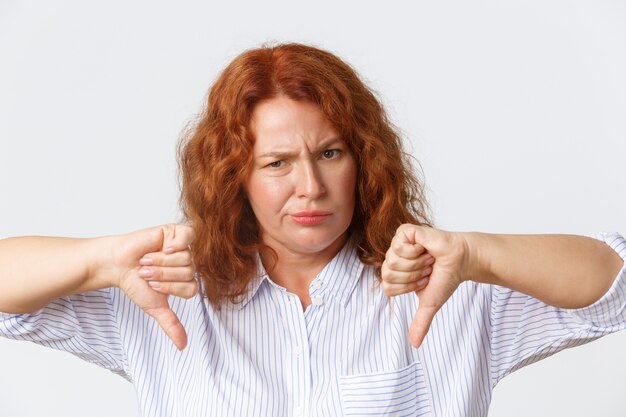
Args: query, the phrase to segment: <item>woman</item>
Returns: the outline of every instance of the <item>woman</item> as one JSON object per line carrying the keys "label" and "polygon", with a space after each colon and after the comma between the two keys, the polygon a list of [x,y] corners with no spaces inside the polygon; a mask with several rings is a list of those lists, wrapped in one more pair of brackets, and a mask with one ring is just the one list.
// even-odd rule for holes
{"label": "woman", "polygon": [[590,237],[563,235],[501,235],[449,232],[432,228],[422,190],[379,103],[348,65],[328,52],[296,43],[247,51],[231,62],[212,87],[204,116],[181,143],[182,205],[188,225],[166,225],[117,236],[88,239],[25,237],[0,240],[0,320],[0,334],[65,350],[120,374],[135,384],[143,416],[303,415],[401,415],[486,416],[493,386],[510,372],[556,352],[624,328],[626,299],[625,240],[615,232]]}

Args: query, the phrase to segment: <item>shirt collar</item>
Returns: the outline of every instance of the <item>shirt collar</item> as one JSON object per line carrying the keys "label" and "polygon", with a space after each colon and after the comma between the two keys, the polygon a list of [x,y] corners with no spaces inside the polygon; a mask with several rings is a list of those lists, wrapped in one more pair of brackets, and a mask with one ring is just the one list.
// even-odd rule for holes
{"label": "shirt collar", "polygon": [[235,303],[233,307],[238,310],[242,309],[257,293],[261,285],[266,279],[269,280],[269,278],[263,265],[260,256],[257,251],[255,262],[256,262],[256,271],[255,275],[248,284],[248,290],[245,292],[240,299],[242,301]]}
{"label": "shirt collar", "polygon": [[[356,243],[353,238],[349,238],[344,246],[316,277],[320,282],[322,291],[335,297],[345,308],[355,288],[361,275],[364,266],[358,256]],[[270,284],[275,285],[268,276],[258,253],[256,254],[256,262],[257,270],[255,275],[248,285],[248,290],[243,296],[240,303],[236,303],[234,307],[239,310],[243,308],[256,294],[263,283],[267,280]]]}

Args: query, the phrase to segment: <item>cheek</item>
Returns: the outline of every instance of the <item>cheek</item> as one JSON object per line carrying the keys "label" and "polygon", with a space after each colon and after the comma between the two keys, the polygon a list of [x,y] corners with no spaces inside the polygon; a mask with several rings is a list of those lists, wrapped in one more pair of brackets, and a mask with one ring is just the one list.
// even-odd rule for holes
{"label": "cheek", "polygon": [[277,211],[281,209],[288,199],[290,194],[285,182],[278,178],[264,178],[266,179],[251,180],[248,185],[248,196],[255,211],[259,210],[263,212],[273,211]]}

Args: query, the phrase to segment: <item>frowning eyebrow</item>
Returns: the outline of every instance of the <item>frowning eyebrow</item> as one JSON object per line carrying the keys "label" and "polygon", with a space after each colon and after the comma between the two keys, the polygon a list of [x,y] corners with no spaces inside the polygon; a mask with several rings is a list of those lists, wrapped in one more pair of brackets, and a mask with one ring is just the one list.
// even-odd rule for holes
{"label": "frowning eyebrow", "polygon": [[[293,156],[298,152],[282,151],[272,151],[259,155],[260,158],[269,157],[282,159]],[[334,137],[323,141],[319,144],[317,151],[320,151],[338,143],[344,142],[339,138]]]}

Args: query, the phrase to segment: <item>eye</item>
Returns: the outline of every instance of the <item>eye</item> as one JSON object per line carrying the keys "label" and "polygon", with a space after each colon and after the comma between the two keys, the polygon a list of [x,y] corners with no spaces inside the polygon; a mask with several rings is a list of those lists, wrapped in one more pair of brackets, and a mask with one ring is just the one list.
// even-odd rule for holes
{"label": "eye", "polygon": [[267,167],[274,168],[278,168],[282,167],[282,166],[284,162],[281,160],[277,160],[279,161],[275,161],[268,164]]}
{"label": "eye", "polygon": [[326,150],[322,153],[322,157],[325,159],[332,159],[338,156],[340,156],[339,155],[341,151],[338,149],[327,149],[329,150]]}

